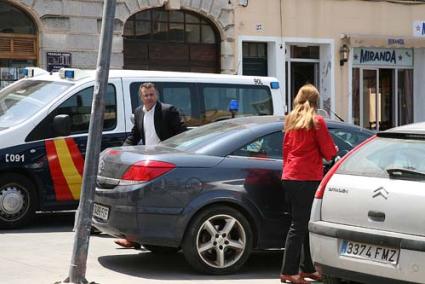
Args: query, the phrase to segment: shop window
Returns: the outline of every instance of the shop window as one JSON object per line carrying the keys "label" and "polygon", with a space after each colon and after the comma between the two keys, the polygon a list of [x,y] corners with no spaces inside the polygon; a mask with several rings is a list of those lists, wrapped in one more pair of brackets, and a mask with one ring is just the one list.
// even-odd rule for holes
{"label": "shop window", "polygon": [[267,53],[267,43],[251,42],[243,42],[243,75],[260,76],[268,76]]}

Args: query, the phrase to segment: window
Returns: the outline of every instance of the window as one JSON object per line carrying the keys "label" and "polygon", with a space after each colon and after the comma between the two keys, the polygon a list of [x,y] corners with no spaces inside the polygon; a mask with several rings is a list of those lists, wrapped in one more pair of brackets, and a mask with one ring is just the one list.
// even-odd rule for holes
{"label": "window", "polygon": [[229,110],[229,103],[233,100],[237,100],[239,105],[239,109],[234,117],[256,115],[269,115],[273,114],[272,98],[269,88],[264,86],[242,85],[221,85],[205,84],[202,88],[202,94],[205,110],[202,114],[205,118],[205,123],[207,123],[232,118],[232,114]]}
{"label": "window", "polygon": [[275,159],[282,159],[282,143],[283,135],[282,130],[259,138],[252,142],[246,145],[240,149],[231,154],[237,156],[250,157],[262,158]]}
{"label": "window", "polygon": [[0,91],[0,127],[12,127],[29,119],[37,113],[43,110],[53,100],[63,92],[73,86],[73,83],[68,83],[34,80],[21,80],[14,85],[13,87]]}
{"label": "window", "polygon": [[[83,90],[71,97],[59,106],[55,111],[55,115],[62,114],[68,114],[71,118],[72,123],[71,128],[71,134],[83,133],[87,133],[88,131],[90,119],[93,96],[93,87],[90,87]],[[116,95],[114,86],[109,84],[105,98],[104,130],[110,130],[115,128],[117,115],[116,110]]]}
{"label": "window", "polygon": [[[155,85],[159,93],[159,100],[164,103],[172,105],[176,107],[185,123],[188,126],[197,126],[201,125],[200,117],[199,112],[199,103],[193,93],[193,84],[189,83],[180,83],[158,82],[154,82]],[[135,109],[142,104],[139,94],[139,89],[142,82],[135,82],[130,85],[131,99],[133,114]]]}
{"label": "window", "polygon": [[243,75],[260,76],[268,76],[267,53],[267,43],[251,42],[243,42]]}
{"label": "window", "polygon": [[[377,138],[358,150],[343,163],[336,173],[374,177],[389,178],[388,170],[393,169],[402,169],[419,172],[425,174],[425,140],[419,140],[397,139],[385,138]],[[424,176],[420,177],[423,181]]]}
{"label": "window", "polygon": [[[71,119],[71,135],[73,134],[88,133],[91,111],[93,95],[93,87],[89,87],[75,94],[62,103],[60,106],[50,113],[48,117],[41,122],[30,134],[27,138],[27,141],[39,140],[54,137],[56,133],[53,133],[52,126],[53,119],[56,115],[63,114],[68,114]],[[116,127],[117,119],[116,92],[115,87],[109,83],[107,90],[104,100],[105,100],[105,104],[104,123],[103,130],[111,130]]]}
{"label": "window", "polygon": [[[336,140],[335,136],[336,137],[342,140],[346,143],[348,144],[349,148],[350,149],[356,146],[361,143],[365,140],[369,138],[372,134],[371,132],[364,132],[349,130],[342,129],[338,128],[334,129],[330,128],[329,130],[334,139],[335,140]],[[340,148],[339,145],[337,146]]]}
{"label": "window", "polygon": [[139,39],[149,41],[149,40],[161,42],[200,43],[215,44],[217,41],[217,34],[209,22],[201,19],[201,17],[187,11],[182,11],[178,10],[174,11],[169,11],[162,9],[150,9],[138,13],[129,18],[126,23],[124,29],[124,37],[128,39]]}
{"label": "window", "polygon": [[[164,103],[172,104],[178,109],[187,126],[191,127],[203,125],[208,123],[222,120],[232,118],[232,114],[229,110],[229,104],[231,100],[237,100],[239,104],[239,110],[235,113],[235,117],[241,116],[260,115],[269,115],[273,114],[273,109],[271,93],[269,88],[265,86],[224,84],[199,84],[202,93],[196,92],[196,84],[192,83],[154,82],[159,92],[159,100]],[[139,96],[139,88],[142,82],[135,82],[130,85],[131,100],[133,112],[141,103]]]}

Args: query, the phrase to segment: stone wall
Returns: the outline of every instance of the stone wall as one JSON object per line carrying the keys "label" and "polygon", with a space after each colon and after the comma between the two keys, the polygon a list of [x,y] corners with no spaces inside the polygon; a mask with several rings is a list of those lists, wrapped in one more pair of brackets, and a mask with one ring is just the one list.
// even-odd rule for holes
{"label": "stone wall", "polygon": [[[96,64],[100,33],[101,19],[103,11],[103,0],[7,0],[22,8],[34,17],[39,29],[40,66],[46,69],[46,52],[55,51],[72,53],[72,66],[80,68],[94,68]],[[121,69],[123,65],[123,40],[122,36],[124,24],[130,16],[142,10],[164,6],[169,9],[184,9],[193,11],[206,17],[213,22],[216,26],[221,38],[221,73],[235,73],[235,53],[234,6],[227,0],[117,0],[111,63],[111,68]]]}

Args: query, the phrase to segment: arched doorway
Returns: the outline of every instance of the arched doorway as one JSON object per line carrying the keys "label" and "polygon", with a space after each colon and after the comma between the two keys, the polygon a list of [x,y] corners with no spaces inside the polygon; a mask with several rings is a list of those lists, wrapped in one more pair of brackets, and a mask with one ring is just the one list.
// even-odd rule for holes
{"label": "arched doorway", "polygon": [[32,66],[37,65],[38,57],[37,28],[31,17],[17,7],[16,7],[3,1],[0,4],[0,89],[12,83],[21,77],[23,67]]}
{"label": "arched doorway", "polygon": [[220,73],[220,38],[218,33],[213,24],[203,17],[192,12],[181,10],[166,10],[162,8],[156,8],[139,12],[130,17],[125,24],[124,29],[124,69],[182,71]]}

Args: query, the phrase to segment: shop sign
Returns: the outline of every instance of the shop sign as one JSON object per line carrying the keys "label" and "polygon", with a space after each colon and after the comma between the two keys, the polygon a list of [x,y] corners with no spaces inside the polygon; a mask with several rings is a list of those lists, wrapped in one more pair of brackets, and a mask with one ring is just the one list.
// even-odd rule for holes
{"label": "shop sign", "polygon": [[416,37],[425,37],[425,21],[415,21],[413,24],[413,36]]}
{"label": "shop sign", "polygon": [[71,60],[72,58],[71,53],[61,52],[47,52],[47,71],[50,72],[55,72],[62,68],[71,67]]}
{"label": "shop sign", "polygon": [[404,48],[395,49],[383,48],[353,48],[353,65],[365,65],[384,66],[407,67],[413,67],[413,50]]}

